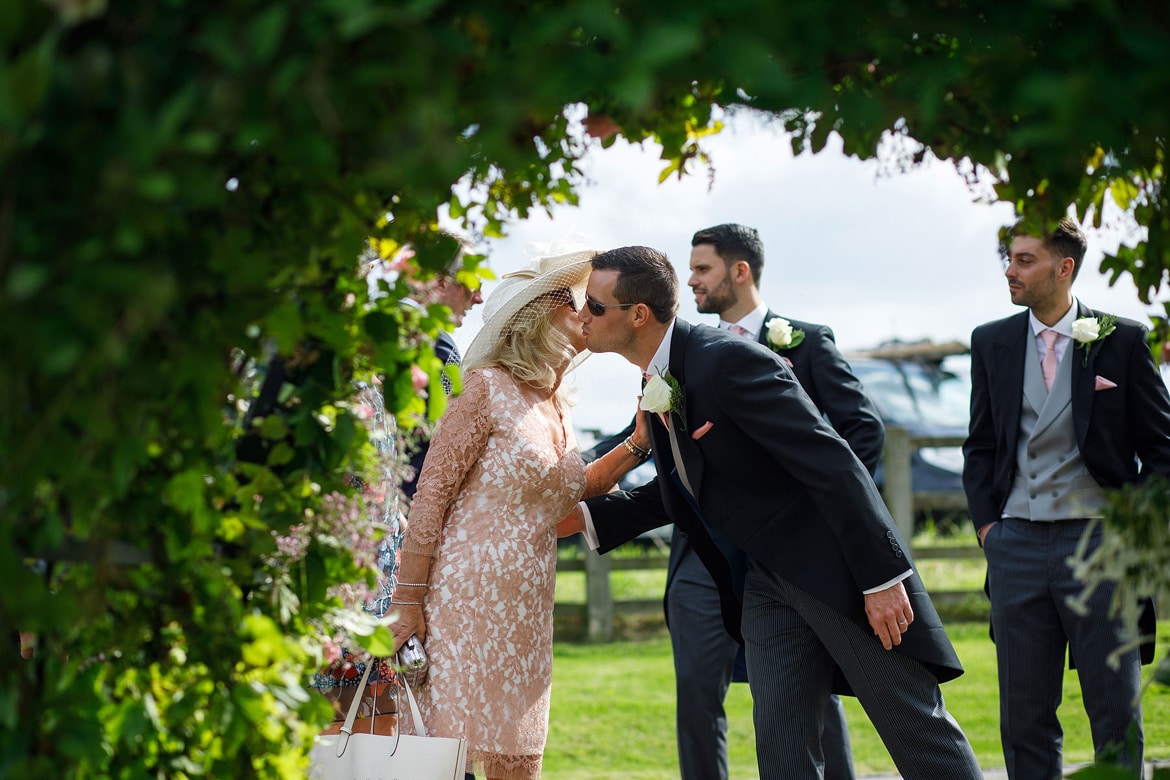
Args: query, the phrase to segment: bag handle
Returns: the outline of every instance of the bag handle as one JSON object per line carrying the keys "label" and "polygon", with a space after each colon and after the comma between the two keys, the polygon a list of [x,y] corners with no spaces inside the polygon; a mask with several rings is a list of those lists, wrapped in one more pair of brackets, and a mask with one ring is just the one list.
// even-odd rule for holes
{"label": "bag handle", "polygon": [[427,737],[428,735],[417,701],[409,684],[403,675],[398,676],[406,691],[416,735],[422,737]]}
{"label": "bag handle", "polygon": [[341,758],[347,747],[349,739],[353,732],[353,726],[357,716],[370,674],[375,664],[375,659],[371,658],[366,665],[366,669],[362,676],[343,725],[340,729],[336,749],[336,757]]}
{"label": "bag handle", "polygon": [[[349,738],[353,732],[353,728],[368,681],[371,672],[377,660],[372,657],[368,662],[350,706],[344,723],[339,732],[339,737],[336,747],[336,754],[338,758],[342,757],[347,747]],[[416,735],[422,737],[428,736],[416,698],[409,684],[403,675],[397,675],[406,691]],[[396,729],[396,734],[401,737],[401,730],[400,725]],[[397,749],[397,739],[395,749]]]}

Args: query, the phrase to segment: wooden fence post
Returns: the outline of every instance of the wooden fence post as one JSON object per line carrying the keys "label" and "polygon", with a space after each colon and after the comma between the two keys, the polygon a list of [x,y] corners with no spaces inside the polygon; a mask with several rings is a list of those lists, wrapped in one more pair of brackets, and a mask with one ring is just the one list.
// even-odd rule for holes
{"label": "wooden fence post", "polygon": [[909,544],[913,536],[914,526],[914,512],[911,476],[911,442],[909,432],[903,426],[891,425],[886,427],[885,442],[883,454],[883,470],[884,474],[883,497],[887,507],[904,541]]}
{"label": "wooden fence post", "polygon": [[592,642],[607,642],[612,640],[614,633],[614,620],[615,612],[610,583],[610,575],[611,567],[609,558],[587,548],[584,553],[584,566],[586,582],[586,615],[588,640]]}

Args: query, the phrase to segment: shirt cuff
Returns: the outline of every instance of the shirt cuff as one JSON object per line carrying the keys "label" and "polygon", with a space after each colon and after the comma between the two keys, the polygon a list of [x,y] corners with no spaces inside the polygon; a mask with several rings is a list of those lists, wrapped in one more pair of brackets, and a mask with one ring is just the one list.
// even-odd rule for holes
{"label": "shirt cuff", "polygon": [[599,541],[592,520],[590,510],[585,502],[579,502],[579,506],[582,511],[584,519],[584,526],[583,535],[587,544],[591,550],[596,550],[599,546]]}
{"label": "shirt cuff", "polygon": [[908,570],[896,577],[876,587],[864,590],[863,594],[868,595],[880,592],[886,590],[909,577],[913,574],[913,569],[908,569]]}

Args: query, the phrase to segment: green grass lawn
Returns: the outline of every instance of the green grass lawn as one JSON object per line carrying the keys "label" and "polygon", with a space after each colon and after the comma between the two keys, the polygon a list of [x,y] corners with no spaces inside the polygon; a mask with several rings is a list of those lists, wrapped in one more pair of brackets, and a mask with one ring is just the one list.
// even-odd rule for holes
{"label": "green grass lawn", "polygon": [[[598,645],[556,642],[554,676],[550,733],[545,755],[544,780],[580,780],[602,778],[622,778],[632,780],[665,780],[678,777],[674,730],[675,703],[673,670],[669,638],[663,637]],[[943,686],[948,708],[962,727],[984,767],[1003,766],[998,737],[998,700],[993,649],[983,623],[959,623],[948,627],[967,674]],[[758,778],[755,760],[750,695],[747,685],[734,684],[727,700],[731,778]],[[845,699],[856,765],[859,774],[893,771],[892,762],[855,699]],[[1065,758],[1070,763],[1092,760],[1091,741],[1075,675],[1065,673],[1065,699],[1060,712],[1065,731]],[[1170,688],[1154,685],[1144,696],[1147,759],[1170,759]],[[1170,643],[1170,624],[1162,622],[1159,633],[1160,648]]]}
{"label": "green grass lawn", "polygon": [[[543,776],[547,780],[580,780],[602,778],[661,780],[678,777],[674,730],[675,687],[670,645],[659,612],[638,626],[638,640],[596,645],[559,641],[555,644],[554,682],[550,731]],[[998,734],[998,701],[994,649],[988,637],[985,618],[968,622],[948,621],[946,625],[967,673],[942,687],[949,709],[963,728],[984,768],[1003,766]],[[727,697],[731,778],[757,778],[750,693],[746,685],[735,684]],[[921,559],[915,562],[926,585],[931,590],[981,590],[985,571],[982,558],[966,559]],[[893,771],[892,762],[856,699],[845,698],[857,771],[863,774]],[[1075,674],[1066,672],[1064,702],[1059,713],[1065,730],[1065,757],[1068,764],[1092,760],[1091,740]],[[1153,685],[1144,696],[1147,759],[1170,759],[1170,688]],[[611,572],[611,586],[615,600],[658,599],[663,594],[666,572],[662,569]],[[557,602],[583,603],[586,595],[583,572],[558,573]],[[1159,648],[1166,648],[1170,642],[1170,621],[1159,625]],[[975,612],[987,609],[983,601]]]}

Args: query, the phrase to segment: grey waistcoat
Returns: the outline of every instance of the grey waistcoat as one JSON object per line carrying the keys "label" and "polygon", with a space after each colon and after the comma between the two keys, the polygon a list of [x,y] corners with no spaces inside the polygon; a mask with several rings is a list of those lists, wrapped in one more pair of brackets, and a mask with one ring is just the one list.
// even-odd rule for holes
{"label": "grey waistcoat", "polygon": [[1059,364],[1051,392],[1045,389],[1039,358],[1032,352],[1025,364],[1015,478],[1004,509],[1004,516],[1047,522],[1073,518],[1098,517],[1105,500],[1103,491],[1085,467],[1075,439],[1071,400],[1072,362],[1080,358],[1071,342]]}

